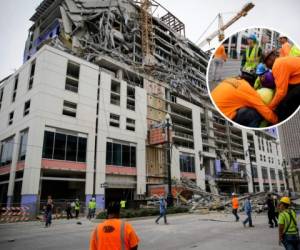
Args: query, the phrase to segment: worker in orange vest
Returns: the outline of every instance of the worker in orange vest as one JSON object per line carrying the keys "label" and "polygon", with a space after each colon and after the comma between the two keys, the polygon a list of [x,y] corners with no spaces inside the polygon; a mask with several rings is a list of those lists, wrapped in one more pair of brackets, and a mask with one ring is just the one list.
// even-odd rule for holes
{"label": "worker in orange vest", "polygon": [[271,102],[268,107],[276,112],[280,121],[282,121],[289,117],[296,111],[300,104],[300,57],[290,56],[282,57],[278,58],[275,51],[266,51],[263,58],[264,62],[269,69],[272,69],[272,73],[275,80],[276,89],[275,94]]}
{"label": "worker in orange vest", "polygon": [[239,77],[224,79],[211,93],[212,99],[221,112],[227,117],[235,122],[248,127],[258,127],[263,119],[263,118],[272,124],[277,124],[277,117],[275,113],[266,105],[258,94],[253,87],[254,83],[256,79],[256,75],[252,73],[246,71],[242,71],[242,73]]}
{"label": "worker in orange vest", "polygon": [[236,194],[234,193],[232,193],[232,212],[235,217],[237,223],[239,221],[238,210],[239,206],[239,202]]}
{"label": "worker in orange vest", "polygon": [[212,77],[212,81],[217,81],[221,80],[220,71],[222,70],[224,62],[226,62],[227,58],[227,54],[226,54],[224,45],[222,44],[216,49],[213,60],[212,61],[213,68],[211,69],[213,70]]}
{"label": "worker in orange vest", "polygon": [[280,33],[279,40],[279,41],[282,47],[279,50],[279,56],[282,57],[289,56],[290,54],[291,49],[291,45],[289,44],[288,39],[285,35],[281,34]]}
{"label": "worker in orange vest", "polygon": [[120,202],[111,202],[108,207],[107,212],[107,220],[97,225],[94,231],[92,232],[90,242],[90,250],[134,250],[138,249],[139,239],[134,230],[132,226],[127,222],[120,220]]}

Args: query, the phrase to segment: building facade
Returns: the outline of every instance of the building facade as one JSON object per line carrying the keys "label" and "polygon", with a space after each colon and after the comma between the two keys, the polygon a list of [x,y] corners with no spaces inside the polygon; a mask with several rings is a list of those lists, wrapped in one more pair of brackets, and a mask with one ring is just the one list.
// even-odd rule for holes
{"label": "building facade", "polygon": [[283,155],[284,165],[287,169],[289,182],[289,186],[294,188],[292,190],[299,192],[300,190],[300,154],[299,150],[300,146],[300,136],[299,129],[300,119],[300,115],[299,110],[289,121],[282,125],[279,129],[279,134],[282,147],[282,151]]}
{"label": "building facade", "polygon": [[[140,8],[131,1],[93,1],[93,8],[85,1],[58,1],[44,0],[31,19],[35,23],[30,29],[25,51],[24,65],[12,75],[0,81],[0,202],[6,205],[19,204],[30,206],[35,213],[50,194],[56,202],[77,199],[84,203],[95,195],[98,208],[104,208],[109,201],[125,199],[129,202],[135,200],[142,200],[151,195],[165,190],[167,177],[166,151],[171,149],[171,176],[174,181],[185,177],[195,182],[201,188],[216,193],[267,191],[284,191],[281,150],[278,138],[270,133],[239,129],[222,118],[211,103],[206,89],[205,78],[208,56],[195,45],[183,36],[184,26],[176,27],[170,26],[169,18],[176,18],[169,14],[160,19],[153,17],[154,49],[150,57],[154,65],[145,65],[140,33],[135,31],[139,25],[136,18]],[[167,113],[171,119],[171,148],[167,149],[165,125]],[[104,24],[107,33],[100,30],[99,37],[92,37],[96,34],[92,22]],[[84,19],[81,14],[85,8]],[[108,14],[111,19],[107,23]]]}

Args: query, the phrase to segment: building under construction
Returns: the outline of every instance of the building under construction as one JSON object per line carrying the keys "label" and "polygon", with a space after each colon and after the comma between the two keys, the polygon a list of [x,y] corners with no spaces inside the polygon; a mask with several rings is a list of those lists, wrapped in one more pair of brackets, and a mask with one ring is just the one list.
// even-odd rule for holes
{"label": "building under construction", "polygon": [[[205,79],[208,55],[185,37],[185,26],[177,17],[155,1],[105,0],[43,0],[30,20],[34,23],[30,29],[24,52],[24,65],[12,75],[0,82],[0,121],[0,139],[1,143],[0,160],[0,197],[2,203],[20,203],[30,205],[35,209],[49,195],[58,200],[79,198],[83,202],[95,195],[99,209],[103,208],[109,200],[138,200],[154,194],[164,194],[167,180],[165,118],[168,113],[172,120],[171,174],[173,179],[188,178],[205,190],[215,193],[228,193],[234,191],[240,193],[267,190],[283,191],[285,187],[281,163],[281,150],[278,138],[267,132],[257,132],[239,129],[223,119],[211,104],[207,93]],[[159,11],[161,18],[155,17]]]}

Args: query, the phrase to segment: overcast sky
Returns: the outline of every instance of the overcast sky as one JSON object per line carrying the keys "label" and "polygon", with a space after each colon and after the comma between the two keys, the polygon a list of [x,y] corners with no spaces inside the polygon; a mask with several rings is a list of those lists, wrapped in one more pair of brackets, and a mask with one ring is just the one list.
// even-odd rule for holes
{"label": "overcast sky", "polygon": [[[1,32],[0,39],[0,46],[1,50],[0,59],[0,80],[21,66],[23,56],[24,46],[27,36],[27,31],[31,24],[29,19],[33,14],[35,9],[42,0],[10,0],[8,1],[2,1],[0,20],[0,28]],[[272,28],[280,32],[285,32],[295,43],[300,44],[300,31],[299,27],[300,19],[300,0],[251,0],[256,6],[251,10],[247,16],[241,19],[231,26],[225,33],[226,36],[239,30],[255,26]],[[243,5],[250,1],[242,0],[156,0],[159,2],[186,24],[186,34],[189,39],[196,42],[200,36],[213,20],[218,13],[236,12],[241,9]],[[207,36],[218,28],[216,22],[208,32]],[[234,14],[224,14],[224,18],[225,22]]]}

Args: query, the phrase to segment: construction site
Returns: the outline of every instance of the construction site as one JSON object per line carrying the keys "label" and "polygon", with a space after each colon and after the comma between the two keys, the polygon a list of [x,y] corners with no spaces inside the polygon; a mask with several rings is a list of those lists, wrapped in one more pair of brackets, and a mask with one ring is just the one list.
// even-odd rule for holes
{"label": "construction site", "polygon": [[[104,209],[108,201],[126,199],[130,208],[159,197],[172,193],[175,202],[186,204],[196,195],[200,195],[197,200],[204,207],[224,207],[231,193],[235,192],[242,195],[246,193],[283,192],[287,189],[280,141],[275,131],[260,131],[244,130],[232,124],[219,115],[209,98],[205,81],[208,61],[211,55],[186,37],[185,24],[166,8],[154,0],[43,0],[31,18],[32,23],[25,46],[23,67],[0,82],[0,120],[7,121],[0,124],[0,203],[5,207],[14,204],[28,207],[32,215],[38,213],[49,195],[60,204],[77,199],[84,205],[95,196],[98,209]],[[247,4],[227,23],[202,42],[206,44],[213,39],[224,37],[224,30],[248,12],[254,6]],[[13,102],[7,92],[17,93]]]}

